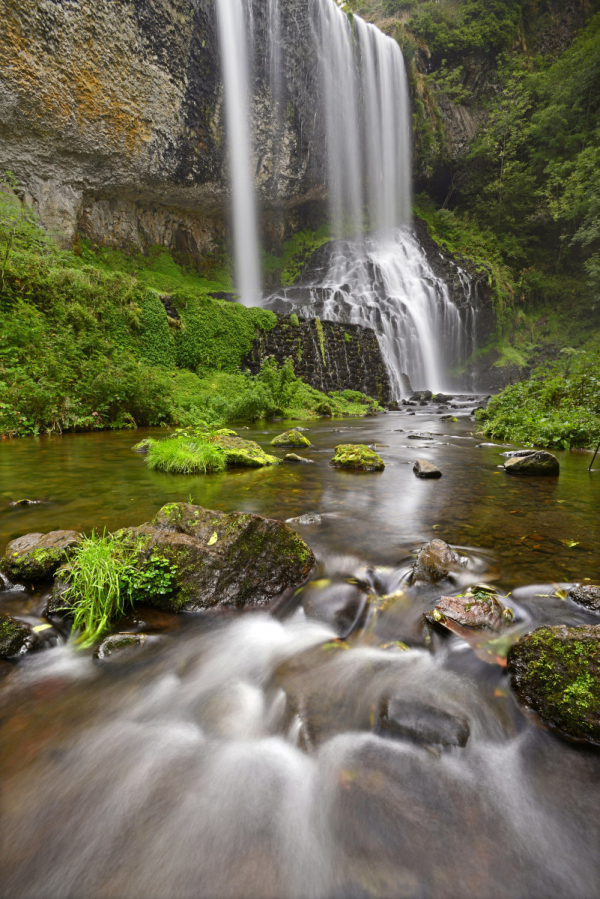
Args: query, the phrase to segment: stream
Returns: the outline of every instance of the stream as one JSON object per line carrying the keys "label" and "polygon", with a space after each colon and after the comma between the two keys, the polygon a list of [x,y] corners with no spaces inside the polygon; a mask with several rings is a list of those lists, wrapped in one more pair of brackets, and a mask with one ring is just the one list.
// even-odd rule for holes
{"label": "stream", "polygon": [[[509,446],[482,446],[468,409],[457,410],[458,422],[442,422],[431,407],[365,418],[307,421],[313,465],[289,465],[203,476],[174,476],[149,471],[131,445],[157,430],[69,435],[0,443],[0,547],[23,533],[61,528],[107,531],[148,521],[165,502],[190,501],[211,509],[247,511],[284,520],[316,512],[321,520],[292,524],[318,558],[314,576],[291,604],[273,610],[172,615],[140,606],[119,627],[149,635],[144,651],[104,665],[72,649],[57,632],[55,646],[0,669],[0,767],[3,783],[0,895],[17,899],[309,899],[555,899],[591,899],[600,883],[600,755],[597,750],[567,742],[543,727],[513,698],[503,665],[477,655],[459,636],[426,635],[421,618],[441,594],[479,583],[494,584],[516,614],[511,640],[543,624],[597,624],[599,617],[565,598],[565,586],[575,581],[600,580],[600,472],[588,474],[589,453],[559,452],[560,478],[512,478],[499,467]],[[427,703],[468,720],[471,734],[466,746],[441,749],[391,737],[377,727],[377,712],[384,695]],[[453,584],[407,586],[407,576],[419,546],[438,536],[469,560]],[[357,581],[388,601],[370,607],[343,628],[335,618],[308,618],[302,608],[334,605]],[[336,472],[328,464],[337,443],[374,445],[387,465],[383,473]],[[48,590],[0,591],[0,611],[40,625]],[[266,447],[284,425],[276,421],[238,432]],[[411,469],[416,458],[431,460],[444,472],[441,481],[418,480]],[[9,503],[27,498],[39,504],[14,507]]]}

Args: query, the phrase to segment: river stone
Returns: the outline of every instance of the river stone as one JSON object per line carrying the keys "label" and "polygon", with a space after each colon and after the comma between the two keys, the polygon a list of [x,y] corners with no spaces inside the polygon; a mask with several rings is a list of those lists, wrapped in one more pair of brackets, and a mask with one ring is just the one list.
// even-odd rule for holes
{"label": "river stone", "polygon": [[29,625],[23,622],[0,613],[0,658],[6,659],[23,655],[39,645],[39,640]]}
{"label": "river stone", "polygon": [[393,697],[384,701],[380,710],[379,725],[386,732],[411,739],[422,744],[465,747],[469,738],[470,730],[468,720],[461,716],[453,715],[435,707],[422,702],[406,700],[400,697]]}
{"label": "river stone", "polygon": [[311,441],[297,430],[289,430],[271,440],[271,445],[277,447],[311,447]]}
{"label": "river stone", "polygon": [[338,637],[345,638],[358,626],[363,623],[368,605],[368,595],[357,586],[346,583],[334,583],[319,589],[314,589],[309,586],[303,593],[302,604],[307,617],[316,619],[330,625],[336,632]]}
{"label": "river stone", "polygon": [[580,605],[595,612],[600,612],[600,586],[590,585],[580,585],[571,589],[568,595],[569,598]]}
{"label": "river stone", "polygon": [[410,401],[426,401],[431,400],[433,396],[432,392],[428,390],[418,391],[413,393],[410,397]]}
{"label": "river stone", "polygon": [[268,454],[254,441],[248,440],[229,434],[222,434],[214,437],[211,442],[221,448],[224,452],[227,468],[234,468],[245,467],[256,468],[280,464],[277,457]]}
{"label": "river stone", "polygon": [[434,435],[428,432],[415,432],[408,435],[408,439],[415,440],[419,439],[420,440],[434,440]]}
{"label": "river stone", "polygon": [[289,453],[284,456],[283,462],[291,464],[315,464],[314,460],[301,457],[298,455],[293,453]]}
{"label": "river stone", "polygon": [[30,533],[10,542],[0,563],[1,570],[13,581],[31,581],[50,580],[58,568],[66,562],[81,541],[81,534],[71,530],[57,530],[46,534],[36,533]]}
{"label": "river stone", "polygon": [[452,571],[458,571],[467,565],[468,560],[457,553],[446,543],[439,539],[435,539],[421,547],[413,567],[412,583],[419,581],[437,582],[447,577]]}
{"label": "river stone", "polygon": [[512,611],[504,606],[495,595],[488,592],[475,592],[461,596],[442,596],[438,601],[433,611],[425,614],[426,620],[432,624],[443,624],[446,617],[465,627],[476,628],[483,628],[498,632],[506,624],[512,623],[514,617]]}
{"label": "river stone", "polygon": [[526,706],[536,712],[545,724],[572,739],[600,745],[600,625],[569,628],[562,625],[536,629],[510,648],[507,659],[512,688]]}
{"label": "river stone", "polygon": [[315,562],[313,553],[292,528],[281,522],[248,513],[226,513],[184,503],[173,503],[163,507],[152,521],[138,528],[131,528],[121,533],[143,541],[142,562],[158,554],[177,566],[172,595],[156,595],[146,601],[151,605],[176,611],[195,611],[217,607],[261,606],[280,595],[287,589],[299,587],[309,577]]}
{"label": "river stone", "polygon": [[355,444],[347,444],[335,446],[335,454],[330,463],[332,467],[340,469],[371,472],[384,470],[385,464],[379,455],[365,445]]}
{"label": "river stone", "polygon": [[508,458],[504,464],[504,468],[507,473],[522,475],[529,475],[558,476],[560,469],[559,461],[556,457],[545,451],[537,451],[524,456],[515,456]]}
{"label": "river stone", "polygon": [[413,467],[413,471],[419,478],[426,479],[438,479],[442,477],[442,472],[432,463],[426,460],[417,460]]}
{"label": "river stone", "polygon": [[146,635],[142,633],[117,633],[106,637],[97,648],[94,654],[94,659],[101,661],[105,661],[112,660],[116,658],[122,659],[129,656],[132,652],[141,648],[146,642]]}

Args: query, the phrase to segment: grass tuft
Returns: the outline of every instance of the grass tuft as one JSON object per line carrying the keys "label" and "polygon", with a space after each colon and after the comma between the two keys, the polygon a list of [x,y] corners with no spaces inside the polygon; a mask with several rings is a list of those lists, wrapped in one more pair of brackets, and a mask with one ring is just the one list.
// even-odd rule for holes
{"label": "grass tuft", "polygon": [[225,470],[226,465],[225,454],[219,447],[203,441],[199,438],[186,440],[178,437],[155,442],[150,446],[146,460],[148,467],[174,474],[203,474]]}

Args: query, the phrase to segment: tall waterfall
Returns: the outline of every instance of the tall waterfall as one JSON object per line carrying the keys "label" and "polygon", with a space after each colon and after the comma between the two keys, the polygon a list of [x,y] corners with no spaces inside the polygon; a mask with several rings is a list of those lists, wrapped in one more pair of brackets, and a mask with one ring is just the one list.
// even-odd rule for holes
{"label": "tall waterfall", "polygon": [[[460,312],[451,300],[446,284],[436,276],[411,228],[411,177],[410,104],[404,60],[398,43],[358,16],[348,17],[333,0],[307,0],[302,6],[314,43],[319,70],[320,97],[314,113],[326,141],[330,225],[333,241],[302,274],[302,283],[265,297],[264,304],[273,309],[367,325],[377,332],[396,396],[402,396],[401,373],[407,373],[415,387],[439,390],[450,389],[447,373],[472,352],[470,310]],[[264,69],[271,102],[271,125],[274,136],[273,162],[276,166],[285,96],[282,47],[282,18],[285,0],[217,0],[222,52],[233,201],[236,283],[244,303],[257,302],[259,279],[259,242],[252,181],[253,150],[250,131],[250,91],[253,4],[260,6],[266,30]]]}

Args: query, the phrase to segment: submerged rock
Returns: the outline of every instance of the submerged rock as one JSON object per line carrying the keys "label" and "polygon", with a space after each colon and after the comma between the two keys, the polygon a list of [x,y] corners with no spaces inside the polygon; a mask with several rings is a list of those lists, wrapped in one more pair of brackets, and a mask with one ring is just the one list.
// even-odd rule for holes
{"label": "submerged rock", "polygon": [[600,612],[600,586],[590,585],[578,585],[569,592],[568,597],[579,605],[596,612]]}
{"label": "submerged rock", "polygon": [[149,604],[165,609],[194,611],[221,606],[238,607],[263,605],[282,594],[286,589],[298,587],[309,577],[314,565],[313,553],[292,528],[281,522],[246,513],[223,513],[184,503],[173,503],[163,507],[151,522],[138,528],[131,528],[121,533],[142,542],[141,564],[157,555],[176,566],[171,594],[167,595],[154,594],[146,600]]}
{"label": "submerged rock", "polygon": [[144,454],[148,453],[152,445],[156,443],[155,439],[149,438],[145,438],[140,441],[131,448],[137,453]]}
{"label": "submerged rock", "polygon": [[466,718],[450,714],[433,706],[417,701],[406,700],[400,697],[395,697],[385,700],[380,711],[379,726],[390,734],[408,738],[422,744],[463,747],[467,744],[470,734],[469,722]]}
{"label": "submerged rock", "polygon": [[434,440],[434,435],[429,432],[415,432],[408,435],[408,439],[415,440],[419,439],[420,440]]}
{"label": "submerged rock", "polygon": [[245,467],[255,468],[280,464],[277,457],[268,454],[256,442],[231,435],[233,433],[217,435],[211,441],[224,451],[227,468]]}
{"label": "submerged rock", "polygon": [[450,572],[462,570],[467,564],[468,560],[457,553],[446,543],[439,539],[435,539],[423,546],[419,552],[413,568],[412,577],[412,583],[419,581],[437,582],[449,576]]}
{"label": "submerged rock", "polygon": [[331,626],[340,638],[345,638],[357,627],[363,623],[368,606],[368,595],[356,585],[345,583],[333,583],[320,588],[314,588],[309,584],[303,594],[302,604],[307,617],[317,619]]}
{"label": "submerged rock", "polygon": [[484,589],[473,588],[473,591],[461,596],[442,596],[437,603],[433,611],[425,614],[426,620],[430,623],[444,625],[447,618],[464,627],[475,628],[483,628],[494,631],[500,630],[504,625],[512,623],[514,616],[511,610],[507,608],[502,604],[494,593]]}
{"label": "submerged rock", "polygon": [[563,625],[552,627],[540,627],[511,647],[508,654],[508,671],[511,677],[511,686],[524,704],[537,713],[543,722],[571,739],[600,744],[600,625],[569,628]]}
{"label": "submerged rock", "polygon": [[277,447],[311,447],[311,441],[297,430],[293,429],[275,437],[271,442],[271,445]]}
{"label": "submerged rock", "polygon": [[11,501],[8,506],[15,507],[26,507],[26,506],[42,504],[44,502],[41,500],[21,499],[19,500]]}
{"label": "submerged rock", "polygon": [[0,563],[0,570],[13,581],[31,581],[50,580],[58,568],[66,563],[82,539],[80,534],[71,530],[56,530],[46,534],[38,533],[30,533],[10,542]]}
{"label": "submerged rock", "polygon": [[355,444],[347,444],[335,446],[335,454],[330,463],[334,468],[370,472],[384,470],[385,464],[379,455],[365,445]]}
{"label": "submerged rock", "polygon": [[23,622],[0,613],[0,658],[6,659],[22,655],[39,646],[40,642],[37,636],[29,625]]}
{"label": "submerged rock", "polygon": [[314,460],[301,457],[298,455],[293,453],[289,453],[284,456],[283,462],[291,464],[315,464]]}
{"label": "submerged rock", "polygon": [[322,516],[318,513],[306,513],[298,517],[289,519],[287,521],[288,524],[305,525],[322,524]]}
{"label": "submerged rock", "polygon": [[504,465],[505,471],[510,474],[529,475],[559,476],[560,466],[558,459],[551,454],[545,451],[537,451],[525,455],[513,456],[507,459]]}
{"label": "submerged rock", "polygon": [[426,479],[437,479],[442,477],[442,472],[432,463],[426,460],[417,460],[413,467],[413,471],[419,478]]}
{"label": "submerged rock", "polygon": [[104,639],[94,653],[94,658],[99,661],[103,661],[112,660],[116,657],[123,659],[144,646],[146,642],[146,635],[142,633],[117,633],[109,636]]}

